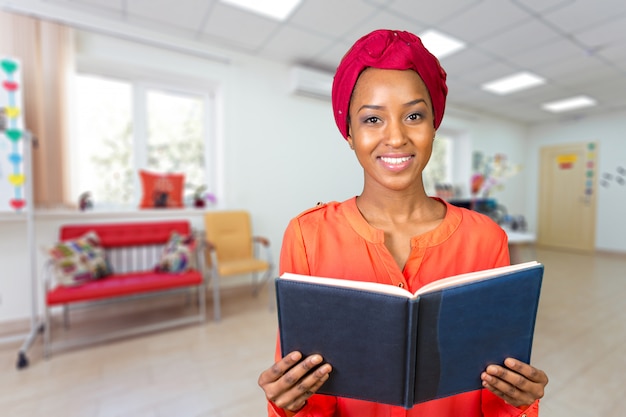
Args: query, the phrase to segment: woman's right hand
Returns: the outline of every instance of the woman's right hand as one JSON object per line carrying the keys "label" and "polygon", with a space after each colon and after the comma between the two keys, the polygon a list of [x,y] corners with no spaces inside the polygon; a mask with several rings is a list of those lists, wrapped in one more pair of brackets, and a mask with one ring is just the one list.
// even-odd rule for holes
{"label": "woman's right hand", "polygon": [[332,368],[330,364],[322,364],[323,358],[316,353],[303,359],[300,352],[295,351],[288,354],[259,376],[258,383],[265,393],[267,399],[280,408],[293,413],[301,409],[309,398],[319,389],[328,378]]}

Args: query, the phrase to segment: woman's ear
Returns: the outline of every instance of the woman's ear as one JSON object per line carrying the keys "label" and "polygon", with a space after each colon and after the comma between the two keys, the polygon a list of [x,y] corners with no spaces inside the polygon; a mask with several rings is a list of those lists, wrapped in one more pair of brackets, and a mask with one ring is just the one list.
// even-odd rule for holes
{"label": "woman's ear", "polygon": [[348,130],[346,138],[347,142],[348,141],[350,148],[350,149],[354,150],[354,146],[353,141],[351,134],[351,127],[349,119],[348,120]]}

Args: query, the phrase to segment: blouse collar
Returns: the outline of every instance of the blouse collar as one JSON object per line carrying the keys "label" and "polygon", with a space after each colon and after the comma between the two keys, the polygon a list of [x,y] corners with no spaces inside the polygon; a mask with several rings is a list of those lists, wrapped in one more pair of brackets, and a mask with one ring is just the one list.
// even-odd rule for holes
{"label": "blouse collar", "polygon": [[[463,215],[462,209],[451,204],[437,197],[430,197],[446,205],[446,214],[442,222],[434,229],[421,235],[415,236],[411,238],[411,246],[433,246],[438,245],[446,241],[460,225]],[[356,196],[341,203],[342,210],[353,230],[364,239],[375,244],[384,244],[384,231],[375,228],[368,223],[360,212],[356,203]]]}

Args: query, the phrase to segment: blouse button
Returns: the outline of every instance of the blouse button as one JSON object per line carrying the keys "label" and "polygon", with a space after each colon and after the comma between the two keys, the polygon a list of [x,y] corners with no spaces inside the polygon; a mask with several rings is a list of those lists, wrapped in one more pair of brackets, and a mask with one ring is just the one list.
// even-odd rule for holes
{"label": "blouse button", "polygon": [[398,286],[400,288],[404,288],[404,284],[403,283],[399,283]]}

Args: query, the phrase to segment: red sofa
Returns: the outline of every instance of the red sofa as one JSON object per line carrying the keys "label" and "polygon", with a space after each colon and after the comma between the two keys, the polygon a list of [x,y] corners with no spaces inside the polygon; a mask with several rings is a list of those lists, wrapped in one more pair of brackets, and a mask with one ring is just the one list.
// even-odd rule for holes
{"label": "red sofa", "polygon": [[100,239],[113,270],[113,274],[100,279],[69,287],[63,286],[50,287],[50,275],[47,280],[45,297],[46,307],[44,334],[44,350],[46,357],[59,347],[52,342],[51,313],[53,308],[62,306],[66,327],[69,319],[69,308],[76,305],[95,305],[136,299],[140,296],[163,294],[178,291],[190,291],[197,295],[197,314],[182,318],[177,317],[164,322],[100,335],[96,338],[91,337],[86,340],[78,339],[62,343],[63,347],[71,347],[129,335],[143,333],[194,322],[203,322],[205,318],[205,279],[202,271],[204,263],[203,252],[200,244],[196,244],[196,261],[199,268],[180,273],[170,273],[156,272],[154,267],[173,231],[183,235],[192,234],[192,228],[188,221],[153,221],[149,222],[87,224],[64,225],[60,228],[59,239],[65,241],[79,237],[90,231],[95,231]]}

